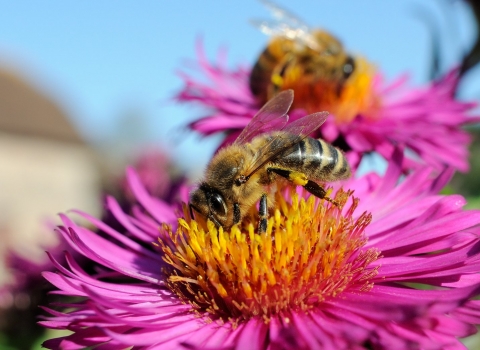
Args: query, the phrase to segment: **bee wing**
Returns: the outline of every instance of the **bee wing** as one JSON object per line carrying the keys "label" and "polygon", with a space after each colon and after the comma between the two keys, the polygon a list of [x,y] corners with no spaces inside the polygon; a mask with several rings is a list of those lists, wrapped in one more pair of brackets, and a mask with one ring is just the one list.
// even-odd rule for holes
{"label": "bee wing", "polygon": [[320,47],[315,39],[311,34],[311,28],[299,18],[292,13],[272,2],[265,0],[260,1],[265,5],[275,19],[273,21],[251,20],[250,22],[262,32],[269,36],[282,36],[292,40],[296,40],[302,44],[307,46],[314,50],[320,51]]}
{"label": "bee wing", "polygon": [[252,140],[256,136],[268,132],[282,129],[288,121],[288,117],[287,113],[293,101],[293,90],[286,90],[279,93],[267,102],[253,118],[237,138],[233,144],[243,144]]}
{"label": "bee wing", "polygon": [[326,120],[329,114],[330,113],[326,111],[309,114],[287,125],[282,131],[298,137],[298,140],[294,143],[297,143],[305,138],[318,129]]}
{"label": "bee wing", "polygon": [[[329,114],[328,112],[317,112],[299,119],[291,123],[284,128],[280,134],[268,141],[256,155],[256,159],[246,171],[248,178],[267,163],[273,160],[286,151],[303,140],[314,131],[318,129],[326,120]],[[275,145],[276,142],[279,146]]]}
{"label": "bee wing", "polygon": [[271,1],[267,0],[260,0],[263,4],[271,13],[274,18],[279,22],[281,22],[293,28],[304,28],[307,30],[309,29],[307,24],[301,19],[295,15],[291,12],[285,9]]}

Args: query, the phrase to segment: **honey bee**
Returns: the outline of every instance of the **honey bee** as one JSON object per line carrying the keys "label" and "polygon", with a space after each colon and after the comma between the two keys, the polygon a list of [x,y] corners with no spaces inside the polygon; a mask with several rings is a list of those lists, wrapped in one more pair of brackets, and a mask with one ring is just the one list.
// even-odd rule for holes
{"label": "honey bee", "polygon": [[261,108],[233,144],[222,149],[213,157],[206,169],[204,179],[190,195],[190,207],[192,214],[194,210],[210,220],[220,227],[229,228],[234,224],[239,223],[249,210],[260,200],[259,209],[259,232],[265,232],[267,223],[268,204],[271,208],[275,203],[275,193],[277,182],[283,180],[293,185],[301,185],[311,194],[337,204],[326,196],[326,191],[316,182],[328,182],[344,179],[350,176],[350,168],[342,151],[322,140],[308,137],[309,134],[321,126],[328,116],[328,112],[313,113],[288,124],[288,111],[292,104],[294,94],[292,89],[279,93]]}
{"label": "honey bee", "polygon": [[304,108],[308,111],[318,110],[318,106],[331,110],[331,106],[340,96],[345,83],[355,70],[355,59],[347,53],[339,40],[324,30],[313,30],[297,17],[272,3],[264,0],[263,3],[268,7],[275,18],[273,22],[259,21],[251,21],[264,33],[273,37],[258,58],[251,72],[249,84],[252,94],[257,98],[259,103],[264,103],[280,91],[290,89],[295,90],[296,98],[293,108]]}

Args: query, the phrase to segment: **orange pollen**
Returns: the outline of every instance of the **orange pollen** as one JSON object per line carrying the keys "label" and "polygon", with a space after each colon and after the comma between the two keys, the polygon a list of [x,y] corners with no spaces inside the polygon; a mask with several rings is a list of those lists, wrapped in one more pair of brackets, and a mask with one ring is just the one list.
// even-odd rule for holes
{"label": "orange pollen", "polygon": [[[213,320],[231,322],[234,326],[253,317],[261,317],[268,323],[271,316],[283,314],[292,310],[308,311],[325,301],[337,297],[347,289],[362,292],[370,290],[373,285],[371,280],[377,273],[377,269],[368,265],[379,258],[379,252],[374,248],[364,249],[367,240],[363,232],[371,220],[371,214],[364,213],[354,220],[352,216],[359,200],[352,197],[352,192],[338,190],[334,198],[338,206],[311,196],[306,200],[293,191],[289,202],[277,192],[275,214],[269,218],[266,233],[257,233],[258,215],[247,216],[239,226],[235,225],[229,230],[218,229],[210,221],[203,225],[190,218],[185,208],[185,219],[179,219],[178,229],[174,233],[168,225],[164,227],[167,233],[159,242],[167,266],[164,271],[169,288],[185,302],[190,304],[194,311]],[[344,207],[351,197],[349,208]]]}
{"label": "orange pollen", "polygon": [[374,88],[374,82],[376,74],[375,68],[371,64],[361,57],[356,57],[355,62],[355,69],[349,78],[342,83],[334,80],[318,79],[312,79],[303,73],[298,73],[293,70],[285,77],[282,86],[282,90],[291,89],[295,89],[295,100],[293,106],[295,108],[303,108],[309,113],[325,110],[331,113],[337,124],[350,123],[357,115],[361,114],[365,117],[373,119],[378,118],[378,112],[381,106],[381,101],[380,97]]}

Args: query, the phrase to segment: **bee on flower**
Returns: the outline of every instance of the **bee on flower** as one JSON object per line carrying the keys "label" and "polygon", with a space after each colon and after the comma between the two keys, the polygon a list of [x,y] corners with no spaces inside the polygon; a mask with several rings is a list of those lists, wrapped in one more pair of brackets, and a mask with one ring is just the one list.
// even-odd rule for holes
{"label": "bee on flower", "polygon": [[199,79],[185,72],[180,75],[186,84],[176,97],[179,102],[194,101],[208,110],[207,116],[192,122],[190,128],[205,135],[222,132],[228,134],[222,145],[233,143],[261,106],[271,97],[283,90],[294,89],[296,98],[289,113],[292,121],[305,114],[327,110],[331,115],[313,136],[322,139],[342,149],[346,154],[351,166],[356,169],[365,154],[375,152],[388,161],[392,156],[395,148],[401,146],[408,150],[408,155],[403,165],[407,171],[426,163],[440,170],[447,165],[464,172],[468,170],[468,148],[470,137],[463,127],[479,121],[470,114],[476,103],[456,100],[454,94],[460,78],[459,71],[455,68],[438,79],[420,87],[410,87],[403,76],[386,84],[381,72],[361,56],[350,54],[336,38],[324,30],[312,29],[295,16],[271,3],[265,2],[275,18],[273,22],[257,21],[256,25],[271,37],[265,48],[251,67],[240,67],[231,71],[223,61],[213,64],[206,59],[200,45],[198,49],[198,67],[208,79]]}
{"label": "bee on flower", "polygon": [[[475,333],[480,320],[480,277],[480,211],[463,211],[464,199],[457,195],[443,196],[437,194],[453,174],[451,169],[440,174],[426,166],[402,177],[403,151],[396,149],[384,177],[375,173],[343,180],[343,184],[308,186],[297,171],[284,166],[298,163],[298,156],[294,161],[281,163],[290,152],[312,141],[305,135],[324,121],[325,113],[309,115],[273,132],[272,143],[288,141],[289,135],[296,140],[273,157],[264,158],[258,165],[269,167],[283,163],[287,181],[265,182],[272,207],[254,203],[235,217],[235,201],[225,201],[221,192],[208,182],[202,183],[190,199],[198,216],[185,204],[181,213],[176,206],[151,196],[133,168],[128,170],[126,179],[135,203],[130,213],[124,212],[114,198],[107,199],[108,208],[120,229],[80,211],[73,212],[90,221],[93,229],[76,224],[69,216],[61,214],[63,225],[56,230],[74,250],[97,266],[95,270],[85,271],[69,251],[65,253],[65,263],[50,255],[57,272],[47,271],[42,275],[56,288],[54,293],[78,298],[67,304],[55,304],[39,324],[49,328],[70,330],[71,334],[45,341],[43,346],[50,349],[79,348],[194,349],[330,349],[453,348],[462,346],[459,339]],[[258,128],[248,127],[236,147],[250,147],[242,141],[267,137],[262,132],[284,123],[284,113],[292,102],[292,91],[285,91],[265,105],[251,122]],[[221,168],[237,175],[220,177],[245,190],[249,173],[236,173],[235,166]],[[417,289],[417,284],[427,285],[429,289]]]}
{"label": "bee on flower", "polygon": [[190,207],[219,226],[228,228],[239,223],[254,204],[260,200],[260,231],[266,230],[268,209],[275,206],[274,194],[278,182],[283,181],[292,185],[299,185],[315,196],[335,203],[318,183],[345,179],[350,176],[350,168],[341,150],[336,148],[322,140],[307,137],[327,120],[328,113],[324,112],[313,113],[288,124],[288,111],[293,102],[293,90],[287,90],[278,94],[262,107],[232,145],[225,147],[216,154],[207,167],[204,180],[191,195]]}
{"label": "bee on flower", "polygon": [[271,22],[267,21],[253,21],[254,25],[271,38],[266,47],[258,58],[251,71],[249,79],[250,90],[259,104],[263,104],[282,90],[294,89],[296,97],[292,108],[303,109],[309,113],[321,110],[328,110],[337,120],[350,121],[359,113],[374,114],[379,102],[378,97],[373,93],[372,88],[374,69],[367,61],[359,57],[355,57],[346,51],[341,42],[330,33],[324,30],[311,28],[300,19],[291,13],[268,1],[261,1],[269,8],[275,20]]}

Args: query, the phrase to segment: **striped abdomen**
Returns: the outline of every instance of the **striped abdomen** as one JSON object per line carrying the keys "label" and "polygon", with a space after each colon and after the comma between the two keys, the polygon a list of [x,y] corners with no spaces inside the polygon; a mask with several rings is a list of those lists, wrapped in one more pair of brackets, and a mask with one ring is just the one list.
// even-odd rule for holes
{"label": "striped abdomen", "polygon": [[281,156],[275,159],[275,163],[282,167],[289,169],[305,173],[309,179],[320,181],[332,181],[344,179],[350,177],[350,168],[342,151],[328,143],[320,139],[316,139],[308,137],[303,140],[292,147]]}

